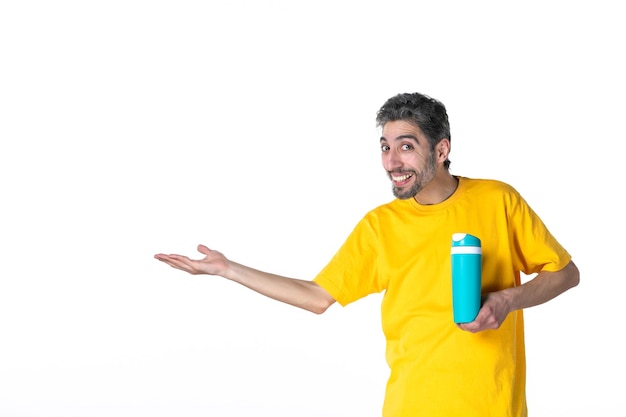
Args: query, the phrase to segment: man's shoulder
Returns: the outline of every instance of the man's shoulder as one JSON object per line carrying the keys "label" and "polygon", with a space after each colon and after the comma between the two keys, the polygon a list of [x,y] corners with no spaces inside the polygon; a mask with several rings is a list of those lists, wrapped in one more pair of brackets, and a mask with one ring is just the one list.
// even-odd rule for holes
{"label": "man's shoulder", "polygon": [[506,194],[511,193],[517,194],[516,189],[510,184],[500,180],[484,178],[480,178],[458,177],[463,184],[464,188],[471,190],[477,190],[483,192],[506,193]]}
{"label": "man's shoulder", "polygon": [[379,218],[384,217],[388,215],[394,216],[401,212],[408,210],[410,210],[411,204],[407,198],[406,200],[402,199],[395,198],[385,203],[382,203],[375,207],[371,209],[365,214],[364,219],[368,219]]}

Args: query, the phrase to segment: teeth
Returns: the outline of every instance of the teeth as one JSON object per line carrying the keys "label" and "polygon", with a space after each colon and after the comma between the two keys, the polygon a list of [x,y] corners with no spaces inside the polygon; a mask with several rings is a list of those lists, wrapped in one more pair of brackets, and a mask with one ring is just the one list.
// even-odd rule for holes
{"label": "teeth", "polygon": [[395,181],[400,182],[405,180],[411,177],[413,175],[411,174],[404,174],[406,175],[397,176],[393,176],[392,174],[392,179]]}

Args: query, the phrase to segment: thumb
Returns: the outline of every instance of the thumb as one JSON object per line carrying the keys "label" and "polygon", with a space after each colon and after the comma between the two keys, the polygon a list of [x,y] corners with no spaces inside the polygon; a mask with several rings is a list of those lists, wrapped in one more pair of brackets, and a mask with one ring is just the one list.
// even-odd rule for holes
{"label": "thumb", "polygon": [[211,251],[207,246],[200,244],[197,246],[197,250],[201,253],[205,255],[208,255]]}

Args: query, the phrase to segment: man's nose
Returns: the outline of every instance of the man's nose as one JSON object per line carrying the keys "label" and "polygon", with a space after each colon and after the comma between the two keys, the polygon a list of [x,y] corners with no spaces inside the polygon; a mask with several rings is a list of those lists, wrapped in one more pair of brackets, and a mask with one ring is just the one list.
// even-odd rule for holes
{"label": "man's nose", "polygon": [[383,154],[383,167],[388,171],[392,171],[396,170],[402,166],[402,162],[400,159],[398,154],[392,150],[389,150],[387,153]]}

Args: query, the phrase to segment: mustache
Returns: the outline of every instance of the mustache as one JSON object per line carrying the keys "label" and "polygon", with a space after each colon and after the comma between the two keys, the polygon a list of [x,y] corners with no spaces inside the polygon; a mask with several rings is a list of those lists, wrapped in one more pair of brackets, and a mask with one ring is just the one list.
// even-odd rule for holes
{"label": "mustache", "polygon": [[404,170],[400,170],[386,171],[389,176],[390,176],[393,174],[397,175],[408,174],[416,174],[418,173],[414,170],[410,169],[402,169]]}

